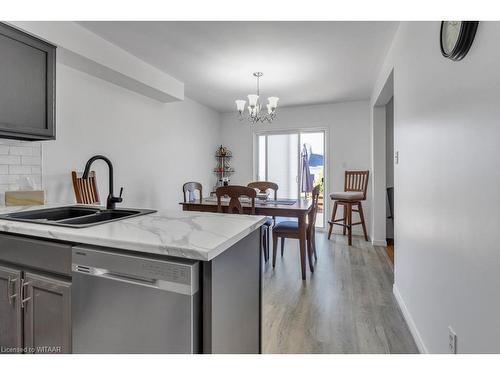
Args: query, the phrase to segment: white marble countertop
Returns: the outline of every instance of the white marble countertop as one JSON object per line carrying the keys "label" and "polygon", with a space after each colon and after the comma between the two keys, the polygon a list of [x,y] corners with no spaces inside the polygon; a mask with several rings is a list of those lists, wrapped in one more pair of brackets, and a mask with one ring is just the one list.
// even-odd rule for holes
{"label": "white marble countertop", "polygon": [[[27,235],[40,238],[61,240],[76,243],[109,247],[163,255],[207,261],[214,258],[239,241],[263,224],[266,220],[265,216],[249,215],[234,215],[187,211],[165,210],[160,210],[155,213],[84,228],[73,228],[0,219],[0,233],[7,233]],[[53,207],[58,207],[63,205],[47,205],[28,207],[0,207],[0,214]]]}

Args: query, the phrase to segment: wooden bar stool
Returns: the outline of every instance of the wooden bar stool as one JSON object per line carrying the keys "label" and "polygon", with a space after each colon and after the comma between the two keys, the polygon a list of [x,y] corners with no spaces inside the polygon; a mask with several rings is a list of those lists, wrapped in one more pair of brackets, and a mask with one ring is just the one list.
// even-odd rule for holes
{"label": "wooden bar stool", "polygon": [[[345,171],[345,177],[344,192],[335,192],[329,195],[334,202],[331,220],[329,222],[329,226],[328,239],[330,239],[332,233],[333,225],[339,225],[343,227],[343,235],[348,234],[348,243],[350,247],[352,244],[352,227],[355,225],[362,225],[365,239],[367,242],[368,240],[363,210],[361,201],[366,200],[366,195],[369,175],[369,171]],[[343,218],[339,219],[335,219],[337,209],[339,205],[342,205],[344,213]],[[360,222],[354,223],[352,221],[352,212],[357,212],[360,218]]]}

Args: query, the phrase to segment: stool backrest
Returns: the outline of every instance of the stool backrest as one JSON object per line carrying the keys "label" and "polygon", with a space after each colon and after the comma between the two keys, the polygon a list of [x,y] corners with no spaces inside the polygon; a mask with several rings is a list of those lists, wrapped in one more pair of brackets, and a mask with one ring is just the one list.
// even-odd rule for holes
{"label": "stool backrest", "polygon": [[81,177],[82,174],[72,170],[72,178],[73,186],[75,194],[76,202],[83,204],[99,204],[100,202],[96,179],[96,175],[94,171],[91,171],[86,179]]}
{"label": "stool backrest", "polygon": [[344,192],[363,192],[363,200],[365,200],[367,191],[369,174],[368,170],[364,171],[345,171],[345,181]]}
{"label": "stool backrest", "polygon": [[242,196],[250,198],[251,202],[251,214],[255,214],[255,205],[256,191],[252,188],[247,187],[243,186],[233,185],[223,186],[216,189],[217,202],[218,206],[218,212],[222,212],[221,198],[224,196],[228,196],[230,199],[228,209],[228,213],[232,214],[233,213],[243,214],[243,208],[239,199]]}
{"label": "stool backrest", "polygon": [[187,203],[186,192],[193,193],[197,190],[199,191],[199,195],[200,203],[201,203],[203,195],[202,194],[202,187],[201,183],[197,182],[188,182],[183,185],[183,193],[184,203]]}
{"label": "stool backrest", "polygon": [[259,192],[264,193],[269,189],[274,191],[274,197],[275,201],[277,199],[277,195],[278,185],[275,183],[268,181],[256,181],[248,184],[247,187],[253,188],[259,190]]}

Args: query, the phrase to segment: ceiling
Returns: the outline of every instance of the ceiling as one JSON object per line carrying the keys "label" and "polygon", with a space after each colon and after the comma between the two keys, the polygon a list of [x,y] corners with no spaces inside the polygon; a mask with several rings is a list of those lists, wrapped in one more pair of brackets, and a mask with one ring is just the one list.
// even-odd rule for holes
{"label": "ceiling", "polygon": [[288,106],[369,99],[378,71],[397,28],[398,22],[233,22],[157,21],[153,22],[123,21],[97,21],[93,22],[79,22],[79,24],[152,65],[185,83],[185,95],[220,112],[235,111],[235,99],[246,99],[246,95],[256,92],[256,82],[252,72],[259,71],[265,73],[261,80],[261,96],[279,96],[281,106]]}

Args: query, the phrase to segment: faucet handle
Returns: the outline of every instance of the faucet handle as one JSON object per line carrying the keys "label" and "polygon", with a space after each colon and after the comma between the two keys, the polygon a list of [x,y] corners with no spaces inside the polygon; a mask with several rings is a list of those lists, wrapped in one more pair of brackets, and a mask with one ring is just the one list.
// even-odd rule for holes
{"label": "faucet handle", "polygon": [[120,190],[119,196],[121,199],[123,192],[123,187],[121,187]]}

